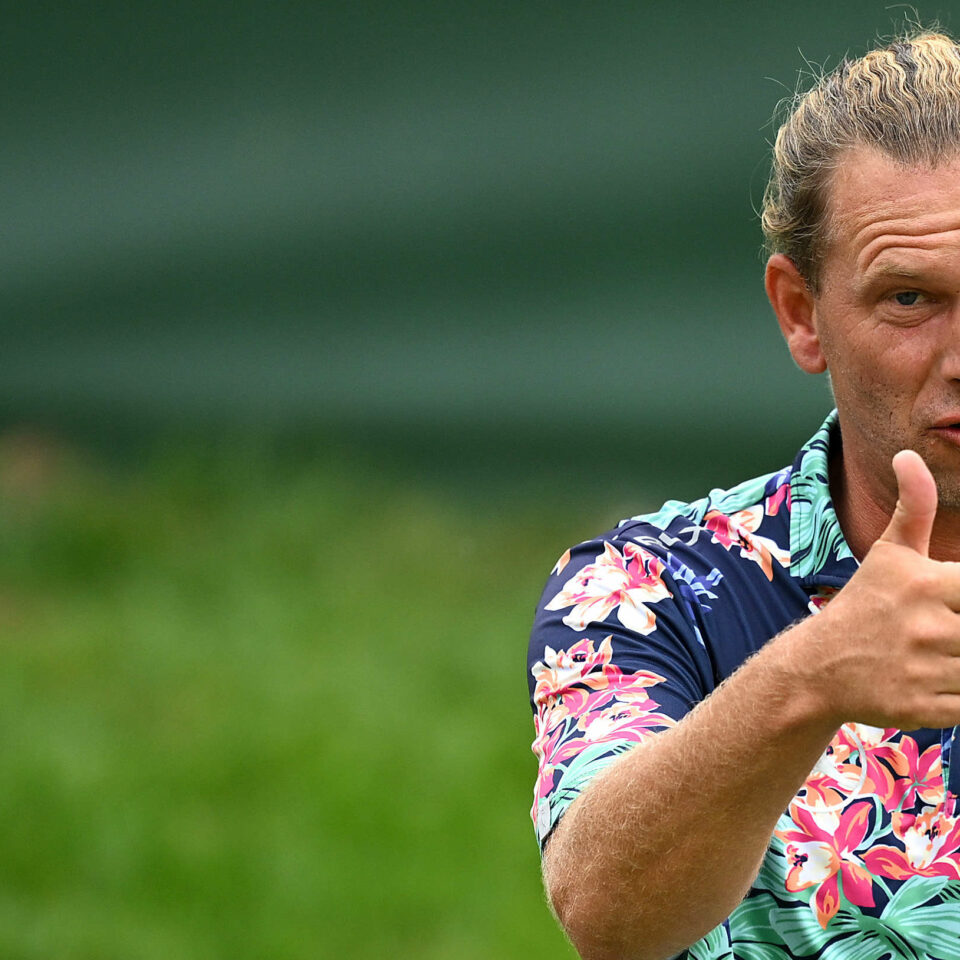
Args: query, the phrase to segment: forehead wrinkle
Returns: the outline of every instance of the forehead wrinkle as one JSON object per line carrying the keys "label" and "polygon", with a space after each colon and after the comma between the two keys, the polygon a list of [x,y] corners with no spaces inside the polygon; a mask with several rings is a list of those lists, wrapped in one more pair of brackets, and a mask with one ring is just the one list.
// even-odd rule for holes
{"label": "forehead wrinkle", "polygon": [[843,262],[861,276],[883,249],[899,244],[916,250],[946,244],[953,253],[957,248],[955,239],[943,235],[960,229],[960,200],[957,186],[960,182],[960,151],[943,162],[916,165],[898,162],[871,146],[861,145],[842,153],[827,179],[820,258],[823,272],[822,283],[833,285],[835,269],[844,272]]}
{"label": "forehead wrinkle", "polygon": [[[955,254],[956,248],[960,248],[960,227],[932,232],[924,228],[923,224],[914,224],[915,230],[902,230],[903,221],[895,222],[899,232],[889,233],[887,224],[874,225],[879,229],[864,228],[861,232],[869,237],[857,252],[856,261],[858,267],[864,274],[881,255],[893,250],[909,251],[915,256],[919,254],[924,260],[936,259],[937,254]],[[894,273],[904,276],[916,276],[920,274],[907,265],[890,265],[889,268],[878,268],[881,273]],[[853,240],[857,247],[862,237]]]}

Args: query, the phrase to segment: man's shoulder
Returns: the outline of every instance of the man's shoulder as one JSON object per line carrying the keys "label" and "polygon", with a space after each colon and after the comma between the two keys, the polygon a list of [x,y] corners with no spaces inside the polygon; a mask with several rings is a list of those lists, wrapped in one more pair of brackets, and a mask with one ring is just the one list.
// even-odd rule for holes
{"label": "man's shoulder", "polygon": [[789,513],[792,465],[779,470],[749,479],[729,488],[713,488],[707,495],[691,501],[669,500],[656,510],[625,518],[599,539],[621,540],[651,537],[669,543],[680,534],[713,529],[722,518],[755,529],[768,518],[778,518]]}
{"label": "man's shoulder", "polygon": [[[848,549],[833,508],[828,487],[828,453],[837,415],[833,411],[789,465],[688,501],[668,500],[658,509],[626,518],[612,528],[563,552],[548,576],[535,620],[535,639],[558,620],[570,629],[585,630],[589,624],[611,624],[614,610],[623,622],[622,607],[639,612],[653,604],[665,614],[675,607],[678,615],[696,625],[713,609],[712,621],[728,615],[737,620],[734,630],[742,630],[744,618],[756,621],[754,632],[760,643],[808,609],[809,595],[824,587],[838,589],[847,581],[857,563]],[[638,633],[646,636],[654,620],[645,613]]]}
{"label": "man's shoulder", "polygon": [[706,496],[690,501],[669,500],[657,510],[624,519],[614,527],[565,551],[549,575],[542,599],[547,611],[574,598],[583,604],[600,596],[635,592],[635,600],[674,596],[677,588],[683,591],[685,583],[699,595],[730,574],[751,576],[755,563],[770,582],[776,568],[789,569],[790,522],[789,515],[791,467],[742,482],[729,489],[712,489]]}

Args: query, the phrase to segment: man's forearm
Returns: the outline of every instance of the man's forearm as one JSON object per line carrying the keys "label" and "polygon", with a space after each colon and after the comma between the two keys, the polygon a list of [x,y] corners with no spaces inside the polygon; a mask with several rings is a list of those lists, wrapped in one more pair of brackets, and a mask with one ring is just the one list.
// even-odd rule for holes
{"label": "man's forearm", "polygon": [[587,960],[658,960],[690,945],[723,920],[742,899],[756,875],[776,823],[840,724],[817,699],[813,664],[803,665],[804,632],[816,628],[810,620],[774,639],[676,726],[633,749],[609,768],[572,805],[548,843],[544,861],[545,880],[555,911],[576,946]]}

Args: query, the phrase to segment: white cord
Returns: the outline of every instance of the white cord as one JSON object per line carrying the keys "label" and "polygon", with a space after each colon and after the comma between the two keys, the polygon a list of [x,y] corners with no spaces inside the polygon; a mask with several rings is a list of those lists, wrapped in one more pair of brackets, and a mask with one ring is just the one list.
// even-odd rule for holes
{"label": "white cord", "polygon": [[863,744],[851,725],[845,724],[841,729],[845,730],[856,746],[860,762],[860,779],[853,791],[850,795],[836,804],[825,806],[813,806],[798,797],[793,801],[797,806],[807,810],[814,814],[838,812],[851,802],[863,796],[862,791],[867,778],[865,749]]}

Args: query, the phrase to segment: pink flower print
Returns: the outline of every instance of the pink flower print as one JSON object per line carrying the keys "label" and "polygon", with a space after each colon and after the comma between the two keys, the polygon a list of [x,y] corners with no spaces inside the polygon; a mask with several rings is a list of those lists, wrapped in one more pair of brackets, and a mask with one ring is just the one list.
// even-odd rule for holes
{"label": "pink flower print", "polygon": [[571,552],[568,548],[559,558],[551,571],[552,575],[559,575],[565,569],[569,562],[571,557]]}
{"label": "pink flower print", "polygon": [[597,667],[609,664],[612,658],[612,636],[607,636],[601,643],[598,650],[594,650],[594,642],[586,636],[567,650],[554,651],[550,646],[545,647],[544,661],[539,661],[530,669],[536,682],[534,700],[539,702],[548,695],[557,693],[577,682],[589,682],[588,677]]}
{"label": "pink flower print", "polygon": [[851,722],[843,725],[840,731],[841,737],[854,749],[858,749],[861,744],[865,749],[874,751],[888,747],[896,747],[894,739],[899,733],[898,728],[882,728],[871,725],[855,722]]}
{"label": "pink flower print", "polygon": [[840,825],[840,815],[847,797],[839,791],[829,777],[822,775],[813,775],[805,782],[802,799],[799,795],[794,802],[808,809],[819,828],[828,833],[834,833]]}
{"label": "pink flower print", "polygon": [[960,818],[947,816],[941,807],[927,807],[919,816],[896,812],[891,817],[894,834],[903,843],[903,848],[879,845],[872,848],[864,854],[864,862],[873,873],[899,880],[913,875],[942,876],[960,880],[960,866],[956,855],[960,847]]}
{"label": "pink flower print", "polygon": [[532,745],[532,751],[537,758],[538,764],[538,770],[534,792],[534,805],[532,813],[535,819],[537,801],[548,796],[553,791],[555,776],[557,771],[554,761],[558,746],[562,740],[565,732],[565,725],[561,725],[550,730],[545,726],[537,724],[537,735]]}
{"label": "pink flower print", "polygon": [[808,607],[812,613],[817,613],[838,593],[841,588],[832,586],[821,586],[810,596]]}
{"label": "pink flower print", "polygon": [[888,738],[900,732],[892,728],[885,730],[851,722],[842,726],[825,749],[811,772],[806,785],[819,784],[821,789],[829,787],[845,800],[873,793],[888,796],[892,793],[895,778],[887,768],[878,761],[882,758],[900,757],[899,748]]}
{"label": "pink flower print", "polygon": [[812,777],[822,778],[823,782],[838,791],[846,798],[862,790],[864,773],[858,765],[848,762],[854,748],[846,735],[842,726],[819,758],[811,773]]}
{"label": "pink flower print", "polygon": [[556,651],[547,645],[543,661],[538,661],[531,670],[536,682],[534,693],[536,738],[533,747],[535,753],[549,756],[554,747],[546,746],[553,733],[570,717],[576,718],[606,705],[614,698],[647,711],[657,710],[658,706],[647,694],[647,687],[664,682],[665,678],[651,671],[640,671],[624,674],[620,668],[612,663],[612,636],[606,636],[596,650],[592,640],[586,636],[568,649]]}
{"label": "pink flower print", "polygon": [[916,805],[918,799],[926,805],[934,806],[942,800],[944,788],[942,773],[942,759],[940,746],[936,744],[930,746],[921,755],[915,740],[911,737],[904,735],[898,745],[898,755],[895,769],[899,775],[891,792],[889,809],[900,808],[910,809]]}
{"label": "pink flower print", "polygon": [[935,744],[918,756],[917,741],[894,728],[882,728],[851,722],[841,727],[815,769],[832,777],[847,796],[872,794],[879,797],[888,811],[913,806],[918,797],[928,804],[936,804],[942,799],[943,787],[940,748]]}
{"label": "pink flower print", "polygon": [[[879,797],[888,811],[898,807],[897,782],[894,772],[902,775],[907,772],[908,764],[899,744],[892,739],[900,733],[896,728],[883,728],[857,723],[850,723],[842,726],[832,742],[838,766],[848,780],[858,776],[863,780],[857,792],[861,794],[873,794]],[[843,762],[855,753],[857,754],[857,764]]]}
{"label": "pink flower print", "polygon": [[564,722],[570,714],[564,707],[551,696],[550,703],[540,705],[534,718],[535,730],[535,738],[532,745],[532,750],[541,760],[541,765],[548,759],[552,759],[566,729]]}
{"label": "pink flower print", "polygon": [[533,816],[535,817],[536,806],[538,801],[543,798],[549,796],[553,789],[554,785],[554,780],[555,768],[552,763],[545,760],[539,764],[537,778],[535,783]]}
{"label": "pink flower print", "polygon": [[765,505],[765,513],[769,516],[776,515],[784,502],[786,502],[788,513],[791,507],[791,486],[788,478],[771,495],[766,498]]}
{"label": "pink flower print", "polygon": [[563,700],[569,715],[577,719],[575,726],[568,728],[569,736],[551,757],[553,763],[558,764],[579,752],[588,742],[607,742],[615,740],[638,741],[642,736],[641,732],[656,726],[672,726],[676,721],[659,711],[659,704],[648,696],[646,686],[663,680],[655,674],[642,673],[622,675],[608,688],[591,692],[580,688],[564,693]]}
{"label": "pink flower print", "polygon": [[582,715],[578,721],[577,726],[583,733],[583,738],[586,743],[621,741],[639,742],[647,735],[650,728],[675,725],[675,720],[650,708],[656,708],[657,704],[647,698],[643,703],[626,703],[615,701],[605,709]]}
{"label": "pink flower print", "polygon": [[844,896],[852,903],[861,906],[873,906],[872,878],[854,853],[865,837],[872,804],[868,801],[851,804],[838,815],[838,825],[834,831],[824,830],[818,823],[813,813],[795,801],[790,806],[790,815],[799,830],[776,831],[776,835],[786,843],[786,858],[790,866],[786,880],[786,889],[794,893],[816,885],[817,889],[810,903],[818,922],[824,929],[838,910],[840,901],[839,883],[842,878]]}
{"label": "pink flower print", "polygon": [[616,608],[619,621],[626,627],[641,635],[647,635],[654,629],[656,618],[646,605],[672,596],[662,580],[663,563],[654,555],[639,545],[626,543],[622,555],[611,543],[606,543],[602,554],[572,577],[545,607],[549,610],[557,610],[573,606],[573,610],[564,617],[562,622],[574,630],[584,630],[590,622],[601,622]]}
{"label": "pink flower print", "polygon": [[[664,678],[647,670],[625,675],[616,666],[605,664],[602,673],[592,674],[574,686],[548,693],[538,700],[535,718],[535,739],[531,747],[538,760],[538,773],[534,801],[534,815],[539,801],[553,792],[555,779],[585,747],[595,743],[636,742],[646,736],[650,728],[675,725],[675,720],[659,711],[659,705],[648,696],[646,687],[664,682]],[[597,682],[599,689],[592,690],[584,684],[588,681]]]}
{"label": "pink flower print", "polygon": [[646,688],[665,681],[663,677],[650,671],[639,671],[625,675],[616,665],[604,665],[602,672],[592,674],[584,679],[583,683],[564,690],[558,698],[562,700],[569,713],[577,716],[598,708],[598,704],[604,704],[614,697],[624,702],[645,704],[647,709],[654,709],[658,705],[648,697]]}
{"label": "pink flower print", "polygon": [[782,549],[772,539],[759,536],[754,533],[763,518],[764,507],[758,504],[729,516],[715,510],[710,511],[704,516],[703,525],[712,533],[714,541],[719,543],[729,550],[734,546],[740,547],[740,556],[757,563],[763,570],[768,580],[772,580],[774,560],[783,567],[789,565],[790,559],[789,552]]}
{"label": "pink flower print", "polygon": [[625,674],[612,662],[612,636],[607,636],[596,650],[593,641],[585,637],[567,650],[556,651],[546,646],[544,661],[538,661],[531,670],[536,682],[534,693],[536,738],[533,751],[539,755],[544,750],[541,741],[569,717],[579,717],[616,697],[623,702],[640,705],[644,710],[655,710],[659,706],[647,695],[646,688],[664,682],[665,678],[651,671],[641,671]]}

